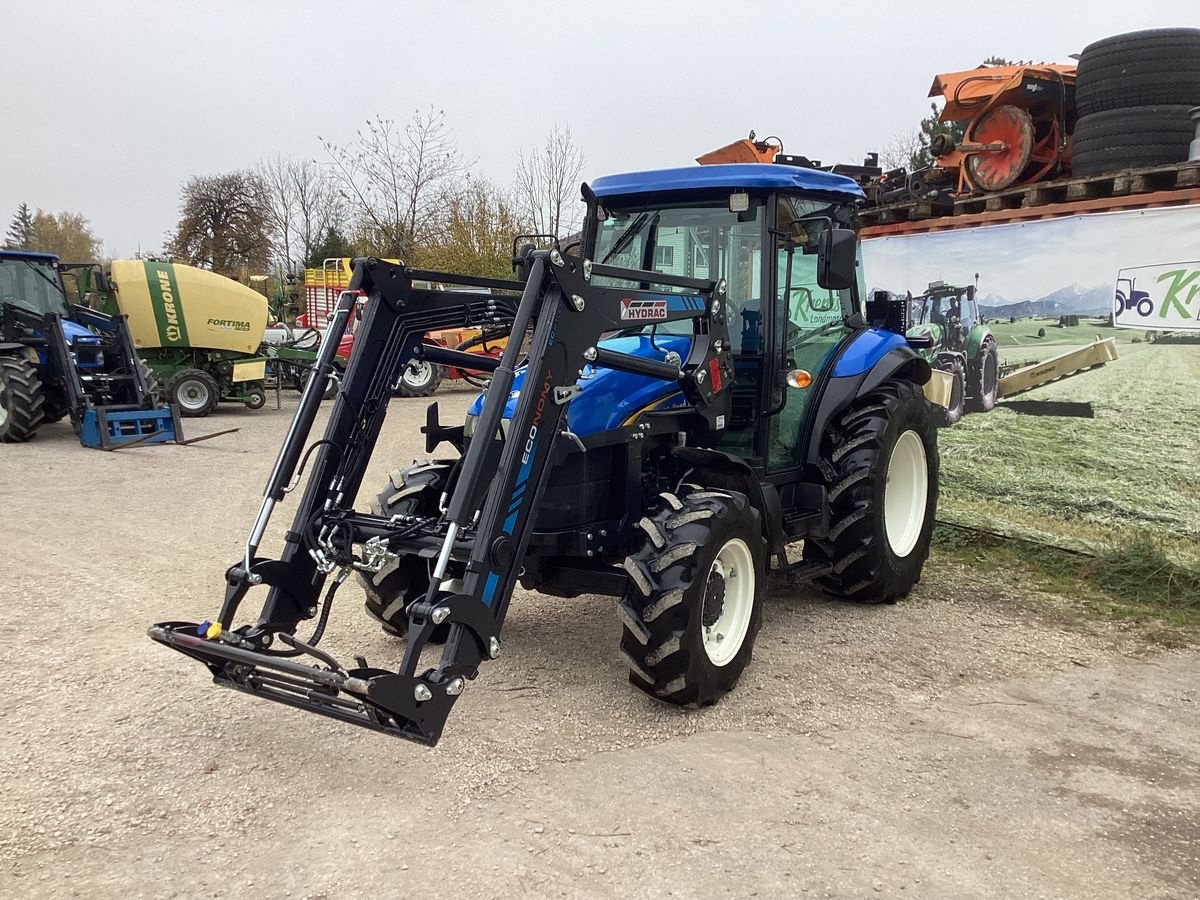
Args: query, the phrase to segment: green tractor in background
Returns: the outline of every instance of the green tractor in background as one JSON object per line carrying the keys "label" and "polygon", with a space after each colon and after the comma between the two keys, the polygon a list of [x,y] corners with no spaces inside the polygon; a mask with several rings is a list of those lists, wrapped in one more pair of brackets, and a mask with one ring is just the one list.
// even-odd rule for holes
{"label": "green tractor in background", "polygon": [[907,336],[916,339],[913,344],[933,368],[949,373],[953,379],[949,402],[945,409],[943,423],[947,427],[958,422],[966,411],[987,412],[995,408],[998,386],[998,355],[995,337],[979,312],[975,285],[959,286],[935,280],[920,297],[908,294],[910,321]]}

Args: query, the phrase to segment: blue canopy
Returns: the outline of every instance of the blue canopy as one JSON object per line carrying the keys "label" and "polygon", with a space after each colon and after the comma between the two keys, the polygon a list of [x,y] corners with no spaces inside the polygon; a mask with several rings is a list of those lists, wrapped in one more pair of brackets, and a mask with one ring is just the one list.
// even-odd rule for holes
{"label": "blue canopy", "polygon": [[781,164],[740,163],[653,170],[606,176],[596,179],[591,186],[597,197],[604,197],[679,190],[726,189],[795,190],[839,194],[850,200],[864,197],[861,188],[850,178],[819,170]]}

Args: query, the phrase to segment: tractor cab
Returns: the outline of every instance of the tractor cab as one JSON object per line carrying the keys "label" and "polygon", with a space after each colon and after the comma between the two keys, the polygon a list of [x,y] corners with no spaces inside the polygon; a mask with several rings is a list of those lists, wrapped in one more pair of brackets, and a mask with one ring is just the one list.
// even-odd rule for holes
{"label": "tractor cab", "polygon": [[957,286],[937,281],[930,283],[926,292],[911,301],[911,320],[915,330],[921,334],[935,337],[935,342],[951,350],[962,351],[965,347],[966,337],[975,326],[981,323],[974,286]]}
{"label": "tractor cab", "polygon": [[46,365],[50,342],[43,329],[34,327],[38,320],[45,321],[47,316],[55,317],[66,345],[74,355],[76,365],[83,370],[99,370],[103,364],[99,337],[88,328],[70,319],[70,307],[62,275],[62,267],[56,255],[25,251],[0,251],[0,328],[7,330],[9,336],[4,339],[25,343],[32,347],[38,356],[39,364]]}
{"label": "tractor cab", "polygon": [[[798,466],[807,408],[820,387],[813,388],[854,328],[849,324],[862,307],[862,280],[852,225],[854,204],[863,194],[850,179],[820,171],[783,165],[727,164],[599,178],[594,185],[585,255],[601,264],[725,282],[728,328],[734,367],[732,410],[718,447],[765,469],[780,470]],[[673,353],[686,359],[692,321],[665,323],[668,300],[632,303],[620,313],[630,326],[618,335],[641,339],[641,351],[665,357]],[[676,385],[658,381],[663,396],[648,404],[658,410],[684,401]]]}
{"label": "tractor cab", "polygon": [[50,313],[65,316],[68,312],[68,306],[60,272],[58,259],[55,255],[22,251],[0,251],[0,303],[8,303],[40,316]]}

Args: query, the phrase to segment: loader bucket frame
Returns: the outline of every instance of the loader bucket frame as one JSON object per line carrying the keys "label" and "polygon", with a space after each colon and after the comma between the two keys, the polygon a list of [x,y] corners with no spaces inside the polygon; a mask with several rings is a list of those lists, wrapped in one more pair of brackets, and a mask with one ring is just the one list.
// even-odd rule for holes
{"label": "loader bucket frame", "polygon": [[[330,320],[318,364],[278,457],[242,559],[227,571],[225,602],[214,622],[164,622],[149,629],[150,637],[204,663],[218,684],[431,745],[436,743],[456,699],[484,661],[498,656],[502,626],[550,472],[563,450],[583,446],[565,427],[580,370],[588,363],[676,381],[714,443],[729,413],[733,364],[729,346],[723,283],[601,265],[554,250],[532,252],[520,261],[526,280],[513,282],[422,271],[376,260],[357,260],[350,288],[369,295],[352,357],[322,440],[312,445],[313,468],[278,561],[257,555],[271,512],[292,484],[320,401],[317,391],[352,309],[344,300]],[[451,327],[504,324],[514,336],[533,328],[527,359],[521,360],[521,340],[510,340],[494,368],[477,425],[443,515],[435,519],[374,517],[351,509],[384,419],[391,389],[411,357],[452,366],[468,355],[423,342],[425,333]],[[428,594],[409,606],[408,644],[398,672],[370,666],[360,656],[347,668],[317,648],[337,586],[354,570],[367,568],[388,554],[420,555],[433,563]],[[660,322],[694,320],[689,357],[675,365],[598,348],[602,334],[630,326],[630,309],[650,308]],[[257,623],[234,629],[233,621],[242,600],[255,585],[270,588]],[[527,371],[508,433],[520,438],[503,441],[496,461],[495,441],[518,367]],[[438,666],[418,672],[420,657],[435,626],[448,622],[452,626]],[[416,288],[414,281],[492,288],[521,295]],[[464,568],[458,593],[441,588],[450,563]],[[294,637],[299,621],[319,616],[313,638],[304,642]],[[317,659],[316,666],[294,661],[301,653]],[[337,572],[321,603],[326,579]],[[472,355],[468,361],[478,369],[484,362]]]}

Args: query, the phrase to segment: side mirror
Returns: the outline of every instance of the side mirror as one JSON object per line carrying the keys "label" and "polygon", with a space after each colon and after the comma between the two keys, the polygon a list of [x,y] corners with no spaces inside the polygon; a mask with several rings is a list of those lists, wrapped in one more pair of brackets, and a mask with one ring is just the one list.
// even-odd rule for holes
{"label": "side mirror", "polygon": [[855,282],[857,241],[855,232],[849,229],[833,228],[821,232],[818,244],[818,267],[817,280],[820,287],[830,290],[845,290],[851,288]]}

